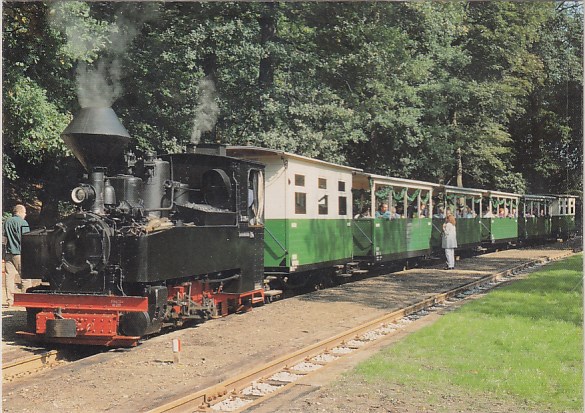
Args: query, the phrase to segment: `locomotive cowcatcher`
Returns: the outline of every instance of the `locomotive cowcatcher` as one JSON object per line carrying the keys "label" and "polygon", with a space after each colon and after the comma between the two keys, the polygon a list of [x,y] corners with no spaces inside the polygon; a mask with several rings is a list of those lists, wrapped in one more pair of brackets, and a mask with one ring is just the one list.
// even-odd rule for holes
{"label": "locomotive cowcatcher", "polygon": [[[72,190],[71,197],[77,211],[51,227],[32,231],[22,237],[22,278],[43,278],[45,284],[15,296],[15,305],[26,307],[29,331],[22,334],[48,341],[113,346],[133,346],[143,336],[157,332],[167,325],[180,325],[189,319],[204,319],[248,308],[257,303],[263,303],[263,215],[264,165],[225,156],[225,146],[211,144],[192,146],[187,152],[156,157],[153,153],[138,159],[132,152],[124,152],[130,137],[111,108],[83,108],[62,134],[64,141],[87,171],[89,179]],[[123,160],[117,170],[113,165],[116,159]]]}

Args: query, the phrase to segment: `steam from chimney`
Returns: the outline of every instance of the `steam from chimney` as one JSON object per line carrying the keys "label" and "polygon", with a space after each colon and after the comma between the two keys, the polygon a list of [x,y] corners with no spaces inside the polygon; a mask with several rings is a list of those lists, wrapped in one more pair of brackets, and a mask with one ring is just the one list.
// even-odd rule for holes
{"label": "steam from chimney", "polygon": [[203,132],[211,131],[216,124],[219,113],[219,107],[216,101],[217,97],[216,89],[213,81],[207,76],[200,80],[198,91],[198,104],[195,113],[195,117],[192,130],[191,139],[191,143],[195,144],[199,143]]}
{"label": "steam from chimney", "polygon": [[102,59],[98,63],[96,68],[91,67],[84,62],[80,63],[77,68],[76,78],[77,84],[77,90],[79,103],[82,108],[93,107],[110,107],[117,98],[121,96],[123,90],[121,82],[121,65],[119,59],[114,59],[110,64]]}
{"label": "steam from chimney", "polygon": [[[118,7],[116,21],[107,26],[91,17],[90,4],[84,2],[64,1],[54,3],[49,15],[49,22],[54,29],[64,33],[67,41],[64,51],[78,61],[76,75],[78,98],[81,107],[110,107],[123,91],[122,82],[123,72],[122,58],[126,53],[130,44],[139,33],[139,28],[142,24],[158,15],[158,5],[150,3],[137,5],[133,4],[123,4]],[[95,65],[86,62],[94,60],[105,52],[110,58],[100,57]],[[108,45],[106,50],[104,45]]]}

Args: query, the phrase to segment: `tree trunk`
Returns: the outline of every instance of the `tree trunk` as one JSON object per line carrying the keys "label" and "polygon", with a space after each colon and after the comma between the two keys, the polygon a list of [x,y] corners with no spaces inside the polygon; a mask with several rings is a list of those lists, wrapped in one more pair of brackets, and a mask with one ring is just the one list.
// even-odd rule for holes
{"label": "tree trunk", "polygon": [[[258,20],[259,21],[261,38],[260,42],[264,49],[266,50],[269,43],[275,39],[276,35],[275,3],[266,3],[266,8]],[[266,51],[260,61],[258,83],[260,89],[268,89],[273,85],[274,75],[274,59],[271,53]]]}

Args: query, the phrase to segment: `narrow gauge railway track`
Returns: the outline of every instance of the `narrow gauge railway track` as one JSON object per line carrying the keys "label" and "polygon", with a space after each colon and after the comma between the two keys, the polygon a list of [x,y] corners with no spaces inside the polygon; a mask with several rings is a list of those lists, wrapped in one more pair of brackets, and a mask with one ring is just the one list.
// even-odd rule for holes
{"label": "narrow gauge railway track", "polygon": [[28,355],[2,364],[2,380],[4,384],[28,377],[68,363],[72,363],[94,355],[103,351],[103,349],[84,349],[82,350],[70,348],[65,348],[61,349],[57,349],[42,351],[32,355]]}
{"label": "narrow gauge railway track", "polygon": [[366,323],[282,357],[226,380],[218,384],[187,395],[151,410],[147,413],[168,413],[214,411],[240,412],[260,404],[292,387],[296,381],[328,365],[344,355],[359,349],[365,349],[402,326],[427,315],[431,312],[443,307],[448,307],[463,299],[475,294],[487,291],[510,281],[520,273],[536,266],[569,257],[575,252],[571,251],[554,257],[533,260],[493,274],[488,275],[445,292],[437,294],[401,309],[389,313]]}
{"label": "narrow gauge railway track", "polygon": [[13,361],[7,363],[3,363],[2,368],[2,375],[3,382],[10,382],[22,377],[28,376],[35,373],[52,367],[61,363],[62,357],[58,350],[50,350]]}

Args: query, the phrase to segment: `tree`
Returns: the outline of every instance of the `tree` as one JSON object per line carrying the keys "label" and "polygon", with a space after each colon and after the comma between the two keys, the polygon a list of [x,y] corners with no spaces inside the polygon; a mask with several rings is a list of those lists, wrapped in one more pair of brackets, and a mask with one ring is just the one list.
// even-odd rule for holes
{"label": "tree", "polygon": [[517,117],[512,124],[511,131],[515,139],[516,156],[515,161],[516,168],[531,177],[529,190],[533,192],[548,193],[564,192],[578,194],[582,192],[582,118],[583,63],[582,58],[583,15],[581,9],[568,8],[561,5],[548,4],[546,20],[541,27],[539,41],[532,46],[531,51],[542,61],[543,67],[542,75],[523,103],[525,114]]}
{"label": "tree", "polygon": [[48,4],[36,3],[6,3],[3,10],[3,34],[4,44],[3,63],[4,71],[3,106],[4,123],[3,164],[3,178],[6,206],[22,201],[30,206],[32,222],[36,222],[35,210],[39,210],[38,198],[42,198],[41,221],[50,220],[45,214],[55,215],[57,200],[63,198],[68,189],[63,184],[63,178],[69,176],[70,164],[66,158],[70,155],[59,135],[71,119],[70,111],[75,105],[75,83],[72,70],[77,59],[83,58],[89,60],[95,57],[100,45],[82,55],[77,51],[68,48],[63,34],[53,28],[54,19],[75,16],[76,26],[66,26],[70,29],[84,27],[92,32],[92,37],[103,31],[103,25],[88,16],[89,6],[83,3],[64,3]]}
{"label": "tree", "polygon": [[[582,83],[582,9],[567,3],[438,2],[404,3],[191,3],[8,2],[4,8],[4,131],[3,176],[8,202],[27,201],[30,205],[42,193],[44,206],[66,198],[63,176],[74,181],[80,171],[58,136],[77,109],[102,88],[108,90],[101,104],[111,104],[134,139],[131,144],[139,151],[174,152],[182,149],[195,136],[200,114],[210,114],[202,141],[264,146],[363,168],[374,173],[446,183],[455,182],[455,150],[461,147],[466,186],[538,192],[574,191],[581,187]],[[100,75],[100,87],[92,89],[84,75]]]}

